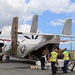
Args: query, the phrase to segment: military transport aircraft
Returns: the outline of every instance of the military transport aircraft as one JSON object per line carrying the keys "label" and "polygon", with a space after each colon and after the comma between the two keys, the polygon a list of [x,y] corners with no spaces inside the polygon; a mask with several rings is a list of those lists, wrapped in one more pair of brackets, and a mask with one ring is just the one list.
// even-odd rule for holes
{"label": "military transport aircraft", "polygon": [[[60,43],[60,37],[75,37],[75,36],[71,35],[72,20],[73,19],[67,19],[65,22],[62,34],[61,35],[57,34],[48,34],[44,33],[46,34],[42,33],[39,33],[38,30],[38,15],[34,15],[33,17],[32,24],[30,31],[30,33],[20,32],[18,32],[18,17],[14,17],[13,20],[13,22],[11,30],[11,40],[3,39],[0,40],[4,40],[0,44],[4,52],[4,55],[6,55],[6,59],[9,59],[10,56],[20,58],[28,58],[32,56],[33,57],[40,58],[40,56],[41,56],[44,49],[47,48],[49,49],[49,52],[51,52],[53,47],[58,46]],[[23,39],[20,43],[18,40],[18,35],[23,35],[25,39]],[[6,41],[10,41],[6,43],[5,43],[4,41]]]}

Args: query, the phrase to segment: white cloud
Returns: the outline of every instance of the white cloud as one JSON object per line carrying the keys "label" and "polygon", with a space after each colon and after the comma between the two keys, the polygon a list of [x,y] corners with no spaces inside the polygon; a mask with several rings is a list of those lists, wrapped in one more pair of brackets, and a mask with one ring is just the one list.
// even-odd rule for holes
{"label": "white cloud", "polygon": [[[0,38],[11,38],[11,26],[4,26],[2,30],[2,32],[0,36]],[[25,24],[24,25],[20,25],[18,29],[19,32],[29,32],[30,31],[30,27],[32,26]]]}
{"label": "white cloud", "polygon": [[50,25],[57,26],[63,25],[63,24],[65,21],[65,19],[56,19],[56,21],[52,21],[51,20]]}
{"label": "white cloud", "polygon": [[24,32],[29,32],[30,31],[30,27],[32,26],[25,24],[24,25],[20,25],[19,27],[19,31]]}
{"label": "white cloud", "polygon": [[[0,30],[3,26],[3,30],[4,30],[7,32],[4,32],[4,36],[5,35],[9,32],[9,30],[7,31],[7,28],[10,28],[12,26],[8,26],[12,24],[12,19],[14,16],[18,16],[19,18],[19,25],[23,26],[21,28],[23,30],[25,29],[23,28],[22,28],[24,25],[24,24],[27,20],[31,20],[32,16],[35,14],[42,14],[44,11],[49,10],[50,12],[57,13],[71,13],[75,12],[75,2],[72,3],[71,0],[55,0],[57,1],[53,0],[0,0]],[[56,25],[57,24],[58,25],[62,25],[62,23],[63,22],[59,21],[55,22],[57,21],[53,22],[52,20],[51,24]],[[24,30],[27,31],[27,29],[28,27]],[[5,26],[7,27],[4,27]]]}
{"label": "white cloud", "polygon": [[75,21],[73,17],[68,17],[70,18],[60,19],[55,19],[55,21],[50,21],[50,25],[56,26],[60,26],[64,24],[67,19],[72,19],[72,23],[75,23]]}
{"label": "white cloud", "polygon": [[25,22],[26,21],[30,19],[31,19],[31,18],[35,12],[35,14],[41,14],[45,11],[48,10],[55,13],[71,13],[75,11],[74,7],[75,9],[75,3],[72,3],[71,0],[55,0],[57,1],[53,0],[27,0],[29,1],[25,0],[0,0],[0,25],[1,29],[4,25],[10,25],[13,17],[16,16],[20,17],[19,18],[19,22],[20,24],[24,24]]}
{"label": "white cloud", "polygon": [[0,0],[0,26],[1,28],[6,25],[11,25],[12,19],[14,16],[18,16],[19,18],[19,22],[20,24],[24,24],[26,20],[27,21],[29,19],[31,19],[32,14],[30,14],[30,12],[26,10],[26,5],[25,0]]}
{"label": "white cloud", "polygon": [[0,38],[10,38],[10,36],[11,26],[4,26],[2,30],[2,32],[0,36]]}
{"label": "white cloud", "polygon": [[50,24],[54,26],[61,25],[63,24],[61,22],[57,22],[51,21],[51,23]]}
{"label": "white cloud", "polygon": [[[55,13],[65,13],[63,12],[67,13],[71,13],[75,11],[74,7],[75,9],[75,3],[72,3],[71,0],[55,0],[57,1],[53,0],[45,0],[47,1],[43,0],[30,0],[30,1],[27,5],[27,9],[32,12],[41,13],[44,11],[48,10]],[[35,10],[35,11],[34,12],[34,10]]]}

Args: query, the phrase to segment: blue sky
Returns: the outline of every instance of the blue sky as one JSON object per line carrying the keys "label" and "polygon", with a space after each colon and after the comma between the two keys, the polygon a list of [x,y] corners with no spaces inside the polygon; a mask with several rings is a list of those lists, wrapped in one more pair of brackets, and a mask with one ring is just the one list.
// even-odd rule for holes
{"label": "blue sky", "polygon": [[[57,34],[61,34],[63,29],[64,23],[67,18],[71,18],[72,20],[72,35],[75,35],[75,29],[74,31],[75,27],[75,0],[55,0],[57,1],[53,0],[0,0],[0,30],[2,30],[3,31],[1,36],[0,37],[5,38],[9,38],[11,37],[7,36],[11,34],[9,33],[11,30],[12,19],[14,16],[18,16],[19,18],[19,30],[25,32],[25,31],[29,31],[31,24],[33,15],[37,14],[38,16],[38,27],[39,31],[43,32],[44,33]],[[70,44],[68,44],[62,45],[64,44],[60,45],[60,48],[65,48],[66,46],[69,50],[70,48]],[[73,42],[72,47],[74,49],[75,49],[74,45],[75,45]],[[66,37],[65,39],[67,39]]]}

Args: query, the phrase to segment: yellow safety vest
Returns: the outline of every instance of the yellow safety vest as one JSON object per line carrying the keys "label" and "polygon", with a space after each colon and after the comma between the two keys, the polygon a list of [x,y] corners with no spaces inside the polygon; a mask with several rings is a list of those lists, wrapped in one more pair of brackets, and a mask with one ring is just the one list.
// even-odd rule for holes
{"label": "yellow safety vest", "polygon": [[74,61],[75,59],[75,51],[74,53]]}
{"label": "yellow safety vest", "polygon": [[70,60],[69,54],[66,50],[64,53],[63,51],[64,57],[63,59],[66,60]]}
{"label": "yellow safety vest", "polygon": [[57,57],[58,53],[56,52],[51,52],[50,62],[51,61],[52,62],[56,62],[57,61]]}

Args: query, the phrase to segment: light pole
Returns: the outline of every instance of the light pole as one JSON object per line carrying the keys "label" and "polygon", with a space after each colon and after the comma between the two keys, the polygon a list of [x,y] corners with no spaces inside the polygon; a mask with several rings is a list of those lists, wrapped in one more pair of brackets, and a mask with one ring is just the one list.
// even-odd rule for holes
{"label": "light pole", "polygon": [[72,53],[72,36],[71,38],[71,44],[70,42],[71,51]]}
{"label": "light pole", "polygon": [[[71,40],[70,47],[71,51],[70,56],[71,54],[71,60],[73,56],[72,49],[72,38],[71,36]],[[71,33],[72,35],[72,30]]]}

